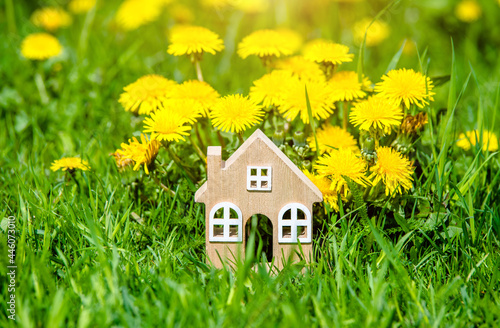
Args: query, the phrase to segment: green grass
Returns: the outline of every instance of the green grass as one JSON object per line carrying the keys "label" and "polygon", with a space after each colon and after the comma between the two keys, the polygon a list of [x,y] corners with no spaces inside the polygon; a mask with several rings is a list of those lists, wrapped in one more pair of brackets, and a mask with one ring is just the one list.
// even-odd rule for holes
{"label": "green grass", "polygon": [[[118,172],[110,153],[143,128],[140,120],[123,110],[117,100],[124,86],[149,73],[158,73],[180,82],[197,76],[188,59],[166,55],[165,29],[172,24],[167,13],[159,21],[124,35],[109,26],[118,3],[103,1],[94,19],[76,16],[73,26],[56,34],[67,50],[62,57],[37,64],[20,57],[19,48],[22,38],[37,29],[27,20],[36,5],[27,3],[6,1],[0,22],[0,193],[2,218],[15,217],[17,246],[16,323],[8,319],[5,306],[0,309],[0,326],[43,327],[147,327],[152,326],[269,327],[368,327],[417,326],[496,327],[500,325],[500,166],[498,153],[486,153],[474,148],[467,153],[453,145],[459,132],[477,127],[499,132],[500,63],[496,56],[499,35],[497,3],[484,4],[483,19],[466,27],[453,19],[453,6],[425,1],[420,4],[402,1],[382,15],[392,26],[391,37],[378,47],[365,49],[363,72],[376,83],[389,67],[412,67],[434,77],[450,75],[449,81],[436,88],[435,101],[427,108],[429,123],[417,146],[414,158],[419,164],[412,192],[394,201],[367,204],[361,197],[337,213],[315,208],[315,262],[288,264],[279,274],[270,274],[262,266],[253,271],[251,259],[237,263],[235,270],[218,270],[206,264],[204,206],[194,203],[194,193],[204,178],[204,165],[188,144],[177,144],[172,150],[189,164],[198,181],[191,182],[164,151],[159,157],[162,183],[175,192],[175,196],[159,187],[143,172]],[[387,4],[380,2],[356,4],[354,9],[333,3],[325,12],[300,14],[302,2],[291,1],[283,25],[300,29],[305,35],[329,37],[349,45],[357,57],[358,51],[346,32],[353,21],[362,14],[374,16]],[[247,93],[252,82],[266,72],[257,58],[241,59],[232,51],[213,56],[205,55],[202,64],[204,77],[222,94]],[[238,13],[203,15],[203,11],[195,11],[198,24],[208,26],[225,37],[226,49],[234,49],[241,38],[256,29],[277,26],[278,9],[264,15],[245,15]],[[71,176],[49,170],[51,162],[64,156],[79,155],[89,161],[93,170]],[[0,238],[0,303],[6,304],[7,237],[3,220]],[[420,56],[400,52],[402,39],[416,39]],[[41,73],[50,101],[43,105],[33,76]],[[219,143],[207,128],[202,132],[206,145]],[[357,69],[357,58],[344,69]]]}

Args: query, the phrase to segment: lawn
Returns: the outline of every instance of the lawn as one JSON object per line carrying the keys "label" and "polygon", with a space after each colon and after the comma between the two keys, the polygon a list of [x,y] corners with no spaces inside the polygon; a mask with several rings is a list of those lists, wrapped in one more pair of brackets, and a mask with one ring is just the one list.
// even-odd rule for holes
{"label": "lawn", "polygon": [[[3,0],[0,9],[0,221],[0,327],[318,327],[500,327],[500,159],[498,153],[500,94],[500,1],[479,0],[366,1],[314,0],[127,0],[123,1],[61,0],[27,1]],[[313,205],[312,255],[298,251],[296,261],[284,261],[282,270],[269,271],[260,251],[269,249],[269,226],[255,219],[247,232],[249,240],[245,258],[232,259],[221,270],[207,261],[205,206],[194,201],[196,191],[207,179],[206,160],[207,146],[220,146],[225,160],[259,127],[321,191],[324,202]],[[188,42],[201,42],[204,48],[186,48]]]}

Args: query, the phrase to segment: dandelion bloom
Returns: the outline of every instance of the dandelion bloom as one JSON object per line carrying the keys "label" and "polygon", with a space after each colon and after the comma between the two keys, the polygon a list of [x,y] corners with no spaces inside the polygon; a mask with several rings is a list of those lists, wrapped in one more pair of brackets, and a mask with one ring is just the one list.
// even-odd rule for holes
{"label": "dandelion bloom", "polygon": [[260,122],[264,113],[261,108],[257,106],[255,102],[246,97],[237,94],[235,95],[230,95],[219,99],[218,101],[212,109],[210,116],[213,126],[222,131],[229,131],[239,133]]}
{"label": "dandelion bloom", "polygon": [[169,9],[169,13],[173,19],[176,24],[189,24],[195,20],[195,18],[194,14],[191,9],[187,6],[183,4],[177,3],[178,4],[172,5]]}
{"label": "dandelion bloom", "polygon": [[148,114],[157,109],[162,108],[162,104],[167,98],[172,89],[176,84],[176,82],[154,74],[147,75],[140,78],[136,81],[124,87],[124,91],[120,96],[119,101],[126,111],[130,111],[134,113],[143,114]]}
{"label": "dandelion bloom", "polygon": [[363,90],[363,83],[359,82],[357,73],[353,71],[341,71],[334,74],[328,81],[328,85],[331,91],[331,94],[335,101],[351,101],[358,98],[363,98],[367,95]]}
{"label": "dandelion bloom", "polygon": [[305,169],[303,172],[309,180],[315,184],[323,195],[323,201],[331,206],[335,211],[339,211],[338,199],[338,195],[335,191],[330,189],[331,181],[327,178],[323,176],[312,173]]}
{"label": "dandelion bloom", "polygon": [[237,9],[241,11],[249,14],[253,14],[262,13],[267,11],[269,6],[269,1],[267,0],[229,0],[228,2],[232,5]]}
{"label": "dandelion bloom", "polygon": [[215,33],[206,28],[198,26],[176,26],[172,28],[170,35],[170,41],[171,43],[168,48],[167,52],[175,56],[189,55],[194,54],[200,55],[206,52],[213,54],[224,49],[223,40]]}
{"label": "dandelion bloom", "polygon": [[[473,131],[468,131],[459,135],[459,139],[457,142],[457,146],[467,151],[472,147],[470,146],[475,146],[480,143],[481,137],[480,131],[476,130],[471,130]],[[498,151],[498,138],[494,133],[487,130],[483,130],[482,135],[482,150],[484,151],[488,150],[489,151]]]}
{"label": "dandelion bloom", "polygon": [[144,121],[144,132],[151,133],[151,138],[160,141],[164,140],[167,141],[174,141],[185,140],[184,136],[188,136],[191,129],[191,125],[185,125],[188,120],[177,113],[173,113],[166,109],[161,109],[151,113],[151,117],[147,117]]}
{"label": "dandelion bloom", "polygon": [[[123,159],[129,159],[135,162],[135,164],[133,168],[135,171],[139,170],[141,165],[144,165],[145,174],[149,174],[149,170],[152,166],[158,154],[160,146],[160,142],[154,139],[148,137],[147,135],[141,134],[141,143],[134,137],[128,141],[128,144],[124,143],[121,144],[121,148],[115,152],[121,155]],[[118,165],[118,159],[117,162]]]}
{"label": "dandelion bloom", "polygon": [[354,182],[363,186],[371,185],[366,176],[367,163],[356,155],[351,149],[346,148],[342,148],[323,155],[318,159],[315,167],[319,174],[326,176],[331,180],[330,189],[343,196],[347,197],[349,191],[347,183],[344,177],[348,177]]}
{"label": "dandelion bloom", "polygon": [[145,25],[154,21],[158,18],[161,13],[163,4],[158,0],[125,0],[118,8],[115,19],[119,27],[124,30],[127,31],[135,30],[141,26]]}
{"label": "dandelion bloom", "polygon": [[281,104],[282,94],[284,90],[285,81],[291,78],[291,73],[281,70],[275,70],[270,73],[266,74],[259,79],[253,82],[253,85],[250,89],[249,97],[257,103],[260,104],[261,102],[264,107],[272,106],[278,106]]}
{"label": "dandelion bloom", "polygon": [[431,91],[433,87],[432,81],[419,72],[416,72],[412,69],[404,69],[392,70],[382,77],[382,81],[376,84],[375,91],[379,93],[379,95],[397,101],[398,104],[405,103],[406,108],[410,108],[410,104],[414,104],[421,108],[425,105],[434,100],[432,96],[435,94]]}
{"label": "dandelion bloom", "polygon": [[390,134],[393,127],[399,126],[403,117],[403,113],[401,107],[392,100],[381,97],[371,96],[366,100],[356,103],[352,109],[349,116],[351,123],[355,126],[359,126],[360,130],[370,131],[372,129],[381,130],[383,133]]}
{"label": "dandelion bloom", "polygon": [[[352,150],[353,152],[358,153],[359,151],[356,140],[354,138],[349,132],[342,128],[338,126],[333,126],[330,124],[324,124],[321,128],[316,130],[316,136],[318,143],[319,149],[321,153],[327,152],[328,153],[332,152],[335,149],[348,148]],[[313,135],[307,139],[310,148],[314,151],[316,150],[316,142]]]}
{"label": "dandelion bloom", "polygon": [[31,16],[31,20],[35,26],[44,28],[46,30],[52,32],[56,31],[60,28],[66,27],[70,25],[72,21],[71,16],[67,12],[60,8],[54,7],[47,7],[36,10]]}
{"label": "dandelion bloom", "polygon": [[455,14],[458,19],[464,22],[469,23],[473,22],[479,19],[482,14],[482,10],[477,1],[473,0],[463,0],[459,2],[455,9]]}
{"label": "dandelion bloom", "polygon": [[96,0],[73,0],[69,3],[68,7],[71,12],[75,14],[82,14],[87,12],[91,10],[96,4]]}
{"label": "dandelion bloom", "polygon": [[203,109],[199,102],[193,99],[167,99],[163,104],[162,110],[178,115],[185,120],[188,124],[194,124],[202,115]]}
{"label": "dandelion bloom", "polygon": [[361,44],[364,38],[366,31],[366,40],[365,45],[369,47],[378,45],[388,37],[390,33],[389,25],[382,21],[378,20],[374,21],[370,27],[368,27],[372,21],[372,18],[366,17],[355,23],[353,29],[354,40],[357,44]]}
{"label": "dandelion bloom", "polygon": [[395,195],[396,193],[402,194],[402,189],[407,190],[412,189],[412,176],[414,169],[410,161],[400,153],[390,147],[380,147],[376,149],[377,157],[376,163],[370,170],[372,173],[368,179],[373,179],[373,186],[383,180],[385,187],[385,195]]}
{"label": "dandelion bloom", "polygon": [[304,49],[304,57],[309,60],[320,63],[329,63],[334,65],[338,65],[344,62],[352,62],[354,55],[349,53],[349,48],[344,45],[335,43],[331,41],[325,40],[320,40],[311,41]]}
{"label": "dandelion bloom", "polygon": [[244,59],[251,55],[255,55],[261,58],[272,57],[277,57],[291,55],[296,49],[296,40],[291,40],[291,37],[289,33],[277,30],[264,29],[256,31],[247,36],[239,43],[237,52],[240,57]]}
{"label": "dandelion bloom", "polygon": [[115,160],[119,172],[122,172],[125,168],[134,163],[132,159],[126,157],[118,150],[110,154],[110,156],[113,156]]}
{"label": "dandelion bloom", "polygon": [[65,171],[67,170],[72,171],[76,169],[82,170],[85,171],[90,170],[90,166],[88,162],[87,161],[77,157],[65,157],[58,160],[55,160],[52,164],[50,168],[53,171],[61,170]]}
{"label": "dandelion bloom", "polygon": [[313,81],[302,81],[297,78],[292,77],[285,82],[283,94],[282,104],[279,109],[286,119],[292,120],[299,116],[302,121],[307,124],[309,123],[309,116],[306,101],[305,91],[306,85],[311,108],[312,116],[317,119],[327,119],[333,112],[334,107],[332,98],[329,90],[325,82]]}
{"label": "dandelion bloom", "polygon": [[191,81],[186,81],[179,85],[177,85],[171,89],[170,97],[174,99],[191,99],[195,101],[200,105],[203,110],[202,114],[206,117],[209,113],[209,109],[212,108],[217,101],[220,96],[220,94],[207,83],[202,81],[196,80],[189,80]]}
{"label": "dandelion bloom", "polygon": [[276,67],[279,69],[288,71],[299,78],[303,80],[324,81],[325,78],[323,73],[317,64],[306,59],[302,56],[295,56],[281,60],[276,63]]}
{"label": "dandelion bloom", "polygon": [[21,52],[22,56],[28,59],[37,60],[44,60],[59,55],[62,51],[62,47],[57,38],[49,34],[45,33],[36,33],[28,35],[22,42],[21,47]]}

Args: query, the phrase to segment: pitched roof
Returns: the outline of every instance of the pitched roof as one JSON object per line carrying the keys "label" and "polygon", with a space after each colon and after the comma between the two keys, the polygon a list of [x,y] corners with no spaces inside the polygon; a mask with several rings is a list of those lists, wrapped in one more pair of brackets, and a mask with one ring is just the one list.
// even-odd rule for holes
{"label": "pitched roof", "polygon": [[[306,186],[320,199],[322,199],[322,193],[312,181],[306,177],[304,173],[270,140],[259,128],[231,155],[231,156],[225,163],[224,169],[229,168],[246,150],[252,143],[259,139],[265,143],[290,169],[299,179],[303,181]],[[197,191],[195,195],[195,200],[200,198],[207,189],[207,182],[205,182]]]}

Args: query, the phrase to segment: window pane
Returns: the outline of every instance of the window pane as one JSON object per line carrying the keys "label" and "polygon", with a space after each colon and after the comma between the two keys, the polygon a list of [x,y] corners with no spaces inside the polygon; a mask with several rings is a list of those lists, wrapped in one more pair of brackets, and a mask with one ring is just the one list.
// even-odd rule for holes
{"label": "window pane", "polygon": [[282,228],[283,232],[283,238],[291,238],[291,228],[290,226],[286,226]]}
{"label": "window pane", "polygon": [[214,217],[216,219],[223,219],[224,217],[224,208],[220,208],[215,212]]}
{"label": "window pane", "polygon": [[297,236],[301,238],[303,238],[307,237],[307,228],[304,226],[298,226],[297,229]]}
{"label": "window pane", "polygon": [[261,181],[261,188],[268,188],[268,181]]}
{"label": "window pane", "polygon": [[267,176],[268,174],[268,169],[262,169],[261,172],[261,176]]}
{"label": "window pane", "polygon": [[238,235],[238,226],[230,226],[229,236],[232,237],[237,237]]}
{"label": "window pane", "polygon": [[251,189],[252,188],[257,188],[257,181],[253,180],[250,182]]}
{"label": "window pane", "polygon": [[302,210],[298,209],[297,210],[297,220],[306,220],[306,218],[305,214]]}
{"label": "window pane", "polygon": [[283,218],[281,219],[286,220],[291,220],[291,209],[287,210],[283,215]]}
{"label": "window pane", "polygon": [[257,169],[251,169],[251,176],[257,176]]}
{"label": "window pane", "polygon": [[230,219],[238,219],[238,215],[236,211],[234,209],[230,208]]}
{"label": "window pane", "polygon": [[223,234],[224,226],[222,225],[214,225],[213,231],[214,233],[214,237],[219,237],[223,236]]}

